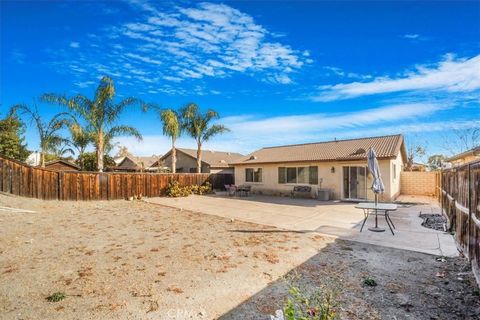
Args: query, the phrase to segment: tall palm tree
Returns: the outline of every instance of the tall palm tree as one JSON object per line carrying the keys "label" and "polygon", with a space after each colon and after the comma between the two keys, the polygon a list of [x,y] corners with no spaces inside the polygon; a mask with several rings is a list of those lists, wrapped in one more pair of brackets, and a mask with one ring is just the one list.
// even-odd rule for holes
{"label": "tall palm tree", "polygon": [[41,157],[40,161],[41,167],[45,167],[45,156],[47,152],[56,152],[57,148],[68,142],[68,140],[62,137],[59,133],[60,130],[69,126],[72,122],[71,115],[65,112],[59,113],[55,115],[47,122],[44,121],[40,115],[36,107],[35,108],[31,108],[24,104],[19,104],[12,107],[12,112],[19,111],[19,113],[24,114],[30,117],[30,121],[34,123],[40,140],[40,153]]}
{"label": "tall palm tree", "polygon": [[83,157],[86,149],[92,140],[90,134],[87,129],[82,127],[79,123],[75,122],[69,127],[71,138],[71,145],[75,148],[78,153],[78,159],[81,170],[84,170],[84,161]]}
{"label": "tall palm tree", "polygon": [[176,140],[181,134],[182,129],[181,118],[179,114],[175,110],[169,109],[160,111],[160,117],[162,121],[163,125],[163,134],[171,138],[172,148],[172,173],[176,173],[176,149],[175,144]]}
{"label": "tall palm tree", "polygon": [[114,137],[128,135],[133,136],[139,140],[142,140],[142,136],[136,128],[124,125],[115,125],[120,115],[126,107],[138,105],[145,111],[147,107],[141,100],[131,97],[125,98],[118,103],[114,103],[115,91],[115,87],[112,79],[105,75],[100,81],[95,93],[93,100],[90,99],[83,95],[79,94],[71,98],[54,94],[46,94],[42,96],[42,100],[62,105],[67,107],[82,117],[86,122],[88,131],[91,136],[96,152],[96,156],[97,170],[101,172],[104,168],[104,159],[105,151],[112,142]]}
{"label": "tall palm tree", "polygon": [[223,125],[219,124],[211,124],[211,121],[220,118],[217,112],[209,108],[206,113],[202,113],[198,105],[191,103],[182,109],[183,129],[192,137],[197,141],[197,173],[201,173],[201,167],[202,147],[203,143],[207,141],[214,136],[223,133],[231,131]]}

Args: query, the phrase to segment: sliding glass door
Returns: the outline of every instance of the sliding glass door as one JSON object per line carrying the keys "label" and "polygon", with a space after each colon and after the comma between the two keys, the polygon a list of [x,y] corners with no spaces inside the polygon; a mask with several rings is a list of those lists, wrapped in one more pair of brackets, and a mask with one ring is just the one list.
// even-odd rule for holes
{"label": "sliding glass door", "polygon": [[351,166],[343,167],[343,197],[346,199],[366,199],[367,193],[367,180],[366,167]]}

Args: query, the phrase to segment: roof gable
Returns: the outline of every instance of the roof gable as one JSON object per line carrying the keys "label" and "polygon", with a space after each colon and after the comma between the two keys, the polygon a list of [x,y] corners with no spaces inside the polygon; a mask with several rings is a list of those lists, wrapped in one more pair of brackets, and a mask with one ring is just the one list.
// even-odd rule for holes
{"label": "roof gable", "polygon": [[[228,167],[230,163],[244,156],[238,153],[230,152],[217,151],[207,150],[202,150],[202,163],[203,163],[212,167]],[[176,148],[176,151],[184,154],[196,160],[197,156],[197,149]],[[171,150],[160,159],[163,160],[171,154]]]}
{"label": "roof gable", "polygon": [[54,160],[46,162],[45,165],[46,167],[52,165],[59,163],[60,163],[67,166],[77,170],[81,169],[80,168],[79,166],[73,163],[66,160],[60,159],[56,159],[58,160]]}
{"label": "roof gable", "polygon": [[271,163],[288,162],[323,161],[338,161],[361,160],[366,159],[366,151],[371,147],[374,149],[379,159],[386,158],[395,158],[401,151],[405,161],[406,157],[405,148],[402,135],[390,135],[392,136],[371,137],[355,139],[327,141],[325,142],[311,143],[263,148],[237,160],[233,164]]}

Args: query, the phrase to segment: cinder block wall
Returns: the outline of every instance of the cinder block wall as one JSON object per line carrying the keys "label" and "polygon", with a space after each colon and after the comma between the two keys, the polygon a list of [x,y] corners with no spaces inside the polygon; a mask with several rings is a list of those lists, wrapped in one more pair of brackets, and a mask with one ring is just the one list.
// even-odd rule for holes
{"label": "cinder block wall", "polygon": [[438,192],[437,185],[437,178],[438,172],[408,172],[404,171],[406,172],[401,172],[401,194],[408,195],[415,195],[436,196]]}

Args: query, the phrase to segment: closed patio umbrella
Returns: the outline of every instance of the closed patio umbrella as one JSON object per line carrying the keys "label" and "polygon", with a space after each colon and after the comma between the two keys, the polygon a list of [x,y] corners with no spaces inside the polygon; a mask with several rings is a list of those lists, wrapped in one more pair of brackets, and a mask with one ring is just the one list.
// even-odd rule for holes
{"label": "closed patio umbrella", "polygon": [[[378,202],[378,194],[383,193],[385,189],[381,176],[380,170],[376,155],[374,149],[370,147],[367,152],[368,168],[373,178],[372,186],[371,188],[375,195],[375,207]],[[371,228],[368,230],[375,231],[384,231],[384,229],[378,227],[378,221],[377,210],[375,210],[375,228]]]}

